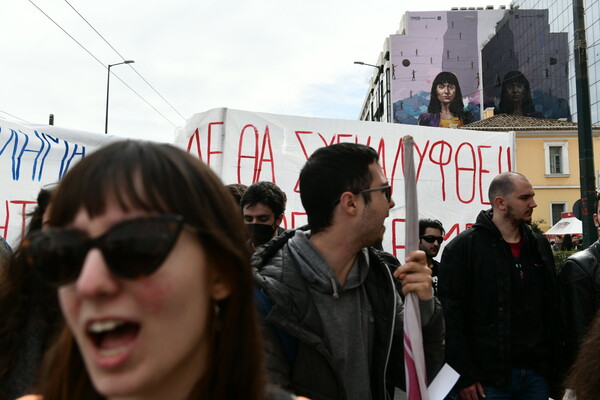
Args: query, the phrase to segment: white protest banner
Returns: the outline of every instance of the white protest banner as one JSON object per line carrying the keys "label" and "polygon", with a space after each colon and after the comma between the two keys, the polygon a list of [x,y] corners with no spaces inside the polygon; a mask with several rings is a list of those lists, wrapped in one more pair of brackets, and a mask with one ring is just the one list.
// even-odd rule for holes
{"label": "white protest banner", "polygon": [[351,142],[369,145],[378,151],[382,168],[392,187],[392,195],[397,203],[386,222],[386,231],[383,248],[404,260],[404,224],[405,218],[403,174],[403,136],[410,135],[414,137],[415,163],[420,218],[440,219],[447,231],[446,238],[450,239],[473,223],[479,211],[490,207],[487,197],[487,189],[492,178],[500,172],[512,170],[514,165],[514,134],[501,132],[483,132],[361,121],[338,120],[288,116],[220,108],[193,115],[182,128],[176,130],[175,143],[209,164],[221,177],[224,183],[242,183],[247,185],[262,180],[275,182],[287,194],[288,200],[283,227],[288,228],[299,227],[307,222],[298,191],[298,175],[305,161],[316,148],[340,142]]}
{"label": "white protest banner", "polygon": [[58,182],[63,175],[77,162],[100,146],[111,141],[124,139],[115,136],[89,133],[44,125],[26,125],[0,120],[0,234],[13,246],[19,243],[25,230],[26,222],[26,215],[35,205],[38,192],[43,186]]}

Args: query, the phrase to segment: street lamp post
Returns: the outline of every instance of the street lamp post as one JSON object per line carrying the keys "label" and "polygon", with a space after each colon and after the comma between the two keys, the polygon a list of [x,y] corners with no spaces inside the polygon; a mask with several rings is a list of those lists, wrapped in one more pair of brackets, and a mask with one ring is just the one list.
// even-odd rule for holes
{"label": "street lamp post", "polygon": [[[354,64],[368,66],[375,68],[377,68],[378,72],[377,78],[382,83],[384,78],[383,74],[384,70],[384,65],[376,65],[367,63],[360,61],[354,61]],[[389,82],[386,82],[385,95],[387,105],[387,122],[391,122],[391,100],[390,95]],[[379,103],[377,106],[376,117],[378,122],[383,114],[383,107],[386,105]]]}
{"label": "street lamp post", "polygon": [[375,65],[367,63],[365,63],[361,61],[355,61],[354,64],[360,65],[364,65],[373,67],[378,69],[379,73],[382,73],[383,67],[383,65]]}
{"label": "street lamp post", "polygon": [[111,67],[123,64],[130,64],[135,62],[132,60],[127,60],[122,62],[114,64],[109,64],[108,67],[107,90],[106,101],[105,126],[105,134],[107,134],[108,119],[109,99],[110,76],[110,69]]}

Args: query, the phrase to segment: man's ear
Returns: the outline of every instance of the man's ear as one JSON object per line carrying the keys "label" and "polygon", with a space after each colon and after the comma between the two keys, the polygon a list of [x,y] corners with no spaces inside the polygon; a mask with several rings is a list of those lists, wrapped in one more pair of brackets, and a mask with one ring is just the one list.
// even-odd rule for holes
{"label": "man's ear", "polygon": [[595,213],[593,215],[593,219],[594,223],[597,228],[600,228],[599,224],[598,215],[599,214]]}
{"label": "man's ear", "polygon": [[358,210],[357,211],[356,195],[351,192],[347,191],[342,193],[340,197],[340,206],[343,211],[348,214],[353,216],[357,214]]}
{"label": "man's ear", "polygon": [[211,298],[216,301],[220,301],[225,299],[230,296],[231,290],[231,283],[226,279],[221,271],[214,269],[211,275]]}
{"label": "man's ear", "polygon": [[274,223],[274,227],[276,228],[279,227],[283,219],[284,215],[285,214],[281,214],[275,219]]}
{"label": "man's ear", "polygon": [[493,201],[493,204],[494,208],[501,210],[505,210],[506,208],[505,201],[504,197],[500,196],[496,196]]}

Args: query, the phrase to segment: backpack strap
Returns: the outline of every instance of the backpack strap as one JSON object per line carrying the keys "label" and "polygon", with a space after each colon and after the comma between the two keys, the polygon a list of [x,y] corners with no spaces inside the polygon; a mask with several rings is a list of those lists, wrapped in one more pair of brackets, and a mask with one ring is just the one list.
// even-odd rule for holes
{"label": "backpack strap", "polygon": [[[282,344],[284,355],[289,364],[292,365],[295,361],[298,349],[298,340],[293,336],[276,326],[273,327]],[[254,297],[256,306],[265,319],[269,314],[273,306],[273,303],[271,299],[261,288],[254,286]]]}

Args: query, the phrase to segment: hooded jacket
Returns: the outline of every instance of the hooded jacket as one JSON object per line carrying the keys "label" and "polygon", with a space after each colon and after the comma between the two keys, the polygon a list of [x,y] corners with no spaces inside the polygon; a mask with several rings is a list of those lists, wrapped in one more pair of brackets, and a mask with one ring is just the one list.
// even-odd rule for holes
{"label": "hooded jacket", "polygon": [[[446,360],[461,376],[455,388],[461,389],[477,382],[495,386],[506,386],[510,384],[510,374],[514,361],[514,350],[511,344],[514,340],[511,313],[512,305],[511,274],[515,264],[509,247],[492,221],[492,209],[480,213],[474,226],[462,232],[445,247],[442,258],[438,286],[438,291],[444,312],[446,327]],[[545,374],[551,383],[557,370],[560,354],[560,322],[558,318],[558,293],[553,255],[548,242],[541,236],[533,233],[527,224],[520,226],[523,243],[521,250],[521,260],[530,266],[542,283],[542,327],[547,353],[546,371],[540,371]]]}
{"label": "hooded jacket", "polygon": [[[358,386],[363,385],[373,400],[388,399],[393,386],[404,387],[403,337],[402,333],[403,307],[390,271],[397,267],[398,263],[393,256],[367,247],[358,256],[368,262],[368,268],[355,266],[343,288],[334,279],[334,275],[319,257],[315,250],[305,247],[308,240],[301,237],[288,240],[293,235],[305,235],[293,232],[271,241],[254,254],[252,262],[256,286],[272,300],[274,306],[266,316],[261,314],[264,334],[267,345],[267,370],[270,380],[295,393],[315,400],[324,399],[346,399],[348,395],[342,375],[352,374],[352,365],[344,372],[335,366],[338,342],[362,340],[366,349],[367,359],[354,362],[366,362],[369,371],[368,382],[351,382]],[[330,321],[331,311],[329,301],[321,296],[342,300],[345,295],[343,291],[357,289],[369,300],[360,304],[370,309],[360,309],[358,315],[369,315],[368,333],[363,334],[353,326],[345,326],[336,341],[328,340],[336,321]],[[429,321],[423,328],[423,337],[428,375],[432,378],[441,367],[443,360],[443,320],[439,302],[432,298],[433,310],[423,319]],[[286,357],[281,338],[280,329],[297,341],[297,349],[292,360]],[[337,317],[346,318],[353,320],[354,316],[343,310]]]}

